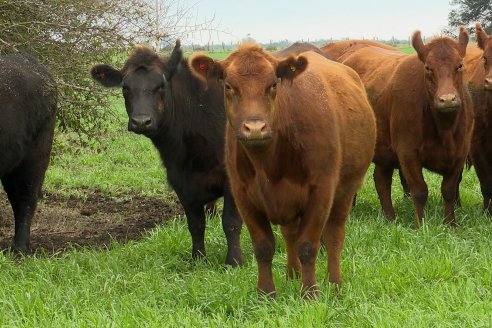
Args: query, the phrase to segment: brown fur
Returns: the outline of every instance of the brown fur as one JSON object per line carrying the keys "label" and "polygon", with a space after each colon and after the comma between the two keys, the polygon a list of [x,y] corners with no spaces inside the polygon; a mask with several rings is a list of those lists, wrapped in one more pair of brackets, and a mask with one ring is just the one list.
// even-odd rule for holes
{"label": "brown fur", "polygon": [[349,40],[343,41],[332,42],[325,45],[320,48],[323,52],[332,56],[338,60],[344,53],[356,45],[357,47],[370,46],[377,47],[388,50],[393,50],[397,51],[398,49],[383,43],[369,40]]}
{"label": "brown fur", "polygon": [[477,33],[476,39],[479,47],[473,46],[468,47],[465,59],[465,66],[464,77],[467,84],[473,97],[474,110],[475,116],[475,124],[471,147],[471,159],[480,182],[484,204],[484,208],[492,215],[492,130],[492,90],[489,88],[485,89],[485,79],[488,78],[492,80],[492,36],[488,36],[478,23],[476,27]]}
{"label": "brown fur", "polygon": [[[328,250],[328,269],[330,282],[341,284],[340,256],[345,234],[345,225],[354,195],[363,183],[365,173],[372,158],[375,141],[375,121],[361,81],[352,69],[327,59],[313,52],[307,52],[298,57],[278,60],[258,47],[249,45],[239,49],[222,62],[213,62],[214,69],[225,84],[225,104],[228,121],[226,132],[226,164],[234,196],[242,217],[250,232],[259,269],[258,290],[272,296],[275,292],[271,268],[274,249],[274,239],[271,224],[279,224],[286,243],[288,277],[301,274],[305,297],[315,297],[317,293],[315,274],[315,263],[321,236]],[[263,129],[257,134],[263,136],[262,140],[244,138],[244,125],[249,122],[260,122]],[[192,67],[198,67],[200,63],[210,63],[209,57],[197,56],[190,59]],[[203,78],[210,77],[204,70],[194,72]],[[275,84],[277,78],[281,78],[283,83]]]}
{"label": "brown fur", "polygon": [[[424,214],[424,208],[428,195],[428,190],[422,174],[423,167],[443,175],[442,192],[445,203],[445,218],[448,223],[455,224],[454,205],[458,198],[457,191],[460,177],[469,148],[473,123],[473,116],[470,99],[464,87],[460,65],[463,59],[468,38],[466,31],[461,31],[459,42],[445,37],[437,37],[425,46],[422,42],[419,31],[413,35],[413,44],[417,51],[417,55],[408,55],[371,46],[361,47],[342,56],[342,62],[357,71],[365,85],[376,115],[378,131],[374,161],[376,165],[374,175],[377,190],[385,215],[390,219],[394,219],[395,215],[391,200],[391,186],[393,169],[400,168],[408,184],[416,210],[416,217],[419,224]],[[447,113],[439,111],[437,107],[455,103],[457,99],[462,105],[458,109]],[[447,95],[456,95],[455,101],[448,100]]]}

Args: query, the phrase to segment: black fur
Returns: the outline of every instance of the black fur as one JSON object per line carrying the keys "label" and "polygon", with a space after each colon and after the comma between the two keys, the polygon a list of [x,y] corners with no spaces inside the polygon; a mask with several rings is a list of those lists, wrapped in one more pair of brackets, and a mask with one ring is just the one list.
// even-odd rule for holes
{"label": "black fur", "polygon": [[[204,237],[205,227],[204,205],[224,196],[224,208],[222,216],[222,223],[228,244],[226,263],[235,266],[242,263],[239,240],[242,223],[229,190],[224,164],[224,149],[225,113],[223,101],[223,87],[218,83],[206,87],[204,83],[191,74],[186,60],[182,58],[182,53],[178,43],[170,58],[164,59],[159,57],[149,48],[138,48],[129,59],[122,70],[125,103],[129,117],[129,129],[149,137],[158,150],[167,172],[168,181],[175,191],[186,213],[188,225],[193,241],[192,254],[193,258],[205,255]],[[141,90],[153,91],[149,93]]]}
{"label": "black fur", "polygon": [[50,74],[35,58],[29,55],[12,54],[0,57],[0,177],[14,212],[15,224],[15,231],[13,245],[14,250],[25,252],[29,249],[31,220],[34,214],[46,170],[48,166],[54,131],[57,96],[56,86]]}

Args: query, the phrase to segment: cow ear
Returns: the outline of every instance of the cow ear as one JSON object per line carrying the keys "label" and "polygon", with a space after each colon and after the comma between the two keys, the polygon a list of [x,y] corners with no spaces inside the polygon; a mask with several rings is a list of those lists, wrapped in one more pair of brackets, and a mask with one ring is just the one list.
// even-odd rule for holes
{"label": "cow ear", "polygon": [[97,81],[101,84],[106,87],[116,87],[121,86],[123,76],[122,76],[121,72],[108,65],[103,64],[99,64],[92,67],[90,71],[92,78]]}
{"label": "cow ear", "polygon": [[466,48],[468,44],[469,40],[469,34],[467,30],[462,26],[460,28],[458,40],[460,48],[460,54],[463,58],[466,54]]}
{"label": "cow ear", "polygon": [[172,77],[177,70],[178,67],[181,62],[182,56],[183,58],[182,50],[180,47],[180,40],[178,39],[177,38],[175,46],[166,64],[166,71],[164,74],[167,81],[170,81]]}
{"label": "cow ear", "polygon": [[421,33],[420,31],[415,31],[412,36],[412,45],[413,47],[416,51],[420,60],[420,61],[425,62],[425,60],[427,56],[427,50],[422,40]]}
{"label": "cow ear", "polygon": [[223,79],[223,71],[220,63],[205,55],[201,54],[193,55],[189,60],[189,65],[191,70],[194,75],[205,82],[208,82],[208,80],[218,80]]}
{"label": "cow ear", "polygon": [[283,80],[287,80],[292,81],[296,77],[302,73],[307,68],[308,62],[306,57],[302,56],[296,58],[292,57],[279,61],[277,65],[276,73],[277,77]]}
{"label": "cow ear", "polygon": [[480,24],[478,22],[476,25],[476,40],[478,45],[482,50],[485,49],[486,42],[488,38],[488,36],[482,28]]}

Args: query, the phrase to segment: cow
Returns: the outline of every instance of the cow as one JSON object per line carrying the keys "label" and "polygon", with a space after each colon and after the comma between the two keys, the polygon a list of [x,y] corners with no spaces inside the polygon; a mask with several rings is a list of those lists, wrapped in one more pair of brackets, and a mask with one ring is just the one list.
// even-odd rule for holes
{"label": "cow", "polygon": [[121,70],[102,64],[94,65],[91,70],[92,77],[106,88],[121,87],[128,116],[128,130],[149,138],[159,153],[167,174],[168,183],[174,189],[185,212],[189,231],[192,238],[192,258],[195,259],[206,255],[204,239],[206,219],[204,206],[223,196],[224,200],[222,216],[222,224],[228,247],[225,263],[234,267],[243,264],[240,246],[240,235],[242,223],[231,194],[224,164],[224,148],[225,116],[223,100],[223,88],[219,83],[206,85],[191,73],[186,60],[183,56],[178,40],[169,58],[163,58],[148,47],[137,47],[129,57]]}
{"label": "cow", "polygon": [[330,60],[336,61],[336,58],[331,55],[327,53],[322,51],[321,49],[310,43],[304,42],[296,42],[286,48],[275,52],[274,51],[273,55],[278,58],[288,57],[289,56],[298,55],[303,52],[312,51],[317,53],[321,55]]}
{"label": "cow", "polygon": [[483,198],[484,209],[492,216],[492,107],[492,36],[488,36],[479,23],[476,23],[476,39],[478,47],[469,45],[465,59],[465,68],[464,75],[473,98],[475,122],[470,155],[477,175],[479,179]]}
{"label": "cow", "polygon": [[378,133],[374,161],[375,165],[374,178],[377,191],[385,216],[390,220],[396,219],[391,197],[392,176],[394,169],[400,169],[408,184],[416,212],[416,222],[419,226],[424,215],[424,207],[428,197],[428,189],[421,170],[426,168],[443,176],[441,191],[445,204],[445,221],[452,226],[456,225],[454,206],[458,199],[458,188],[462,170],[469,151],[474,121],[470,97],[463,83],[463,63],[469,36],[465,29],[461,27],[458,41],[447,37],[435,37],[425,46],[419,30],[412,35],[412,44],[418,54],[409,55],[377,47],[363,47],[346,56],[342,55],[341,62],[353,68],[360,76],[365,85],[376,115]]}
{"label": "cow", "polygon": [[30,250],[30,227],[37,205],[46,171],[48,167],[53,140],[57,105],[57,87],[52,77],[45,67],[33,56],[25,54],[9,54],[0,57],[0,73],[2,77],[0,81],[0,150],[2,154],[0,158],[0,178],[12,208],[15,221],[15,230],[12,247],[15,252],[26,253]]}
{"label": "cow", "polygon": [[328,252],[329,281],[339,286],[341,282],[340,255],[345,235],[345,225],[354,195],[361,185],[373,155],[375,140],[375,119],[360,79],[352,69],[310,51],[279,60],[254,43],[242,46],[221,62],[200,54],[190,57],[190,66],[195,74],[212,86],[219,80],[224,84],[224,97],[227,120],[225,152],[227,169],[233,194],[240,213],[250,233],[259,270],[257,289],[260,294],[276,296],[272,275],[272,262],[275,246],[271,224],[279,225],[287,248],[287,278],[302,275],[302,295],[310,300],[319,294],[315,276],[315,262],[322,237]]}
{"label": "cow", "polygon": [[344,54],[347,50],[355,46],[370,46],[382,48],[388,50],[399,50],[392,46],[380,42],[368,40],[348,40],[344,41],[338,41],[329,43],[319,48],[321,51],[329,55],[338,60],[338,58]]}

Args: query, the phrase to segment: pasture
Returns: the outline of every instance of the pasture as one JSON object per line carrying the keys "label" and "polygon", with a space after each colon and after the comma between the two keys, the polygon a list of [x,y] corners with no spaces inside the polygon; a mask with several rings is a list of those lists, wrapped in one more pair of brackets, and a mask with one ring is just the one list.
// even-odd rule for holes
{"label": "pasture", "polygon": [[[394,204],[397,215],[396,222],[388,223],[382,213],[372,179],[372,165],[349,220],[346,240],[342,255],[343,286],[339,294],[326,281],[326,252],[321,251],[317,263],[317,274],[321,295],[318,301],[306,302],[299,297],[300,282],[285,280],[286,252],[279,230],[275,229],[277,243],[273,269],[277,293],[276,300],[259,299],[255,290],[257,269],[248,232],[243,228],[241,244],[245,261],[244,268],[234,269],[223,267],[226,245],[217,213],[209,215],[206,232],[207,260],[191,261],[190,240],[181,206],[167,185],[156,151],[148,139],[127,132],[124,119],[103,140],[100,148],[73,148],[69,135],[56,134],[55,151],[44,185],[45,195],[36,214],[32,231],[33,247],[38,248],[34,256],[18,258],[6,252],[0,253],[0,327],[55,326],[125,327],[144,326],[169,327],[309,327],[313,326],[370,327],[421,327],[492,326],[492,288],[492,220],[483,213],[479,185],[473,169],[465,172],[461,188],[462,207],[456,212],[459,228],[452,229],[443,223],[443,203],[440,197],[440,177],[426,173],[430,193],[424,224],[415,229],[412,201],[403,195],[396,174],[393,183]],[[13,222],[4,193],[0,190],[0,241],[3,249],[10,242]],[[113,102],[120,112],[125,113],[120,98]]]}

